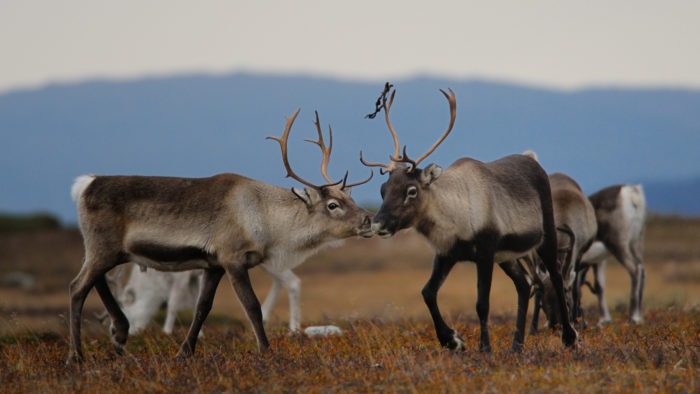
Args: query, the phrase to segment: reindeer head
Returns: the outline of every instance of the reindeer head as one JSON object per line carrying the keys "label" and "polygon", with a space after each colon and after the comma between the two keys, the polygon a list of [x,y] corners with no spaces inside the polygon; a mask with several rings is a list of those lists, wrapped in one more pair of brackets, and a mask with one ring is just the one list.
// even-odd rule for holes
{"label": "reindeer head", "polygon": [[341,239],[357,235],[368,237],[372,236],[370,213],[357,205],[350,196],[349,192],[351,188],[368,182],[372,179],[373,171],[365,181],[347,184],[348,172],[337,182],[330,178],[327,168],[332,150],[332,130],[329,126],[329,145],[326,146],[321,129],[317,111],[314,123],[318,134],[318,140],[305,140],[319,146],[322,152],[321,172],[328,184],[319,186],[307,181],[295,174],[291,167],[288,158],[287,142],[293,123],[301,110],[297,110],[287,121],[282,137],[266,137],[276,141],[280,144],[283,162],[287,171],[287,176],[292,178],[307,186],[303,189],[292,188],[293,194],[306,204],[310,215],[315,216],[319,215],[325,218],[324,223],[329,223],[326,236],[330,238]]}
{"label": "reindeer head", "polygon": [[381,106],[384,110],[386,123],[394,141],[394,153],[390,157],[390,163],[371,163],[364,160],[360,151],[360,159],[363,164],[370,167],[382,167],[381,173],[389,173],[389,179],[381,186],[382,205],[373,220],[372,229],[376,234],[386,237],[390,236],[402,229],[417,225],[421,218],[421,212],[424,212],[429,197],[431,185],[442,174],[442,168],[436,164],[431,164],[422,170],[418,165],[433,152],[444,140],[452,130],[456,117],[456,100],[454,92],[450,89],[449,94],[443,90],[440,90],[449,102],[451,116],[448,128],[427,152],[414,161],[408,157],[405,145],[401,154],[398,136],[389,119],[389,114],[396,90],[392,92],[390,99],[386,101],[386,95],[390,86],[387,83],[387,87],[380,98],[383,102]]}

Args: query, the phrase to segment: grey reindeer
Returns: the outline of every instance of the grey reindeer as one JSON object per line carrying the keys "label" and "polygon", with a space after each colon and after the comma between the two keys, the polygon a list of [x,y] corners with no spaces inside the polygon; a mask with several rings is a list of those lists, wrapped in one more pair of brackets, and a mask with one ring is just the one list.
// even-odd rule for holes
{"label": "grey reindeer", "polygon": [[[515,282],[518,293],[517,329],[512,345],[513,351],[522,351],[530,287],[526,272],[514,260],[536,249],[553,281],[561,316],[568,316],[561,274],[557,268],[557,236],[554,222],[551,193],[547,175],[536,160],[518,153],[486,164],[471,158],[461,158],[445,169],[434,163],[422,169],[418,165],[443,142],[454,126],[456,115],[456,98],[454,92],[441,91],[449,103],[451,116],[448,128],[426,153],[415,160],[408,159],[405,145],[401,154],[398,136],[390,121],[389,114],[395,95],[394,89],[388,102],[386,88],[381,98],[387,126],[394,140],[394,152],[388,164],[365,162],[360,152],[360,159],[366,166],[383,168],[381,172],[389,174],[387,181],[381,186],[382,205],[373,220],[372,231],[383,237],[388,237],[403,229],[414,228],[432,244],[436,252],[432,273],[421,293],[432,317],[439,342],[444,348],[465,350],[461,336],[444,321],[437,303],[437,293],[453,266],[459,261],[474,261],[477,268],[477,301],[476,308],[480,323],[480,352],[490,352],[491,348],[488,331],[489,301],[494,263],[498,263]],[[568,347],[577,347],[577,332],[567,320],[563,325],[562,341]]]}

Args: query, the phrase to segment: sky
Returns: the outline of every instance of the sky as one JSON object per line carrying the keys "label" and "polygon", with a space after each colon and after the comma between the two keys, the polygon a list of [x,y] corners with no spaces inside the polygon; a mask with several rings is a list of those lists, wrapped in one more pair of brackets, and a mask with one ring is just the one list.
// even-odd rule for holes
{"label": "sky", "polygon": [[261,72],[279,74],[304,74],[351,80],[374,81],[394,80],[423,74],[460,79],[477,78],[564,89],[598,86],[672,87],[700,88],[700,1],[544,1],[406,1],[322,1],[306,0],[284,1],[187,1],[1,0],[0,5],[0,93],[93,79],[127,79],[195,73]]}

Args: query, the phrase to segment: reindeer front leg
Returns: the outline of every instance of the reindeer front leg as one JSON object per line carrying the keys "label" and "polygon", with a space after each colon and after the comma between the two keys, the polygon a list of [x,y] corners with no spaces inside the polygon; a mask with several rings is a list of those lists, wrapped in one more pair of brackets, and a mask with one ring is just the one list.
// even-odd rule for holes
{"label": "reindeer front leg", "polygon": [[492,280],[493,268],[493,255],[489,258],[481,259],[476,262],[477,268],[477,297],[476,308],[480,323],[480,342],[479,351],[490,354],[491,350],[488,329],[488,320],[490,305],[490,292]]}
{"label": "reindeer front leg", "polygon": [[437,302],[437,293],[444,281],[456,262],[456,259],[449,257],[442,257],[437,254],[434,260],[432,273],[428,281],[422,290],[422,295],[425,303],[429,310],[433,320],[437,336],[442,346],[454,350],[465,350],[464,343],[459,334],[447,325],[441,315]]}
{"label": "reindeer front leg", "polygon": [[253,290],[247,267],[238,267],[226,271],[240,301],[244,308],[247,316],[253,328],[258,345],[258,349],[261,353],[269,348],[269,343],[264,329],[262,313],[260,304]]}

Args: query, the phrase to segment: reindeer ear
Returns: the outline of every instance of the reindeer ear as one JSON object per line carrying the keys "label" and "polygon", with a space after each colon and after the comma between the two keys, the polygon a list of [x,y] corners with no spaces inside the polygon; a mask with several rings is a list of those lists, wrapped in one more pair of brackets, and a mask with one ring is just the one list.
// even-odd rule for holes
{"label": "reindeer ear", "polygon": [[438,164],[432,163],[425,168],[422,172],[420,176],[423,186],[428,186],[437,179],[442,173],[443,169]]}
{"label": "reindeer ear", "polygon": [[308,188],[300,189],[293,187],[291,190],[295,195],[303,201],[306,205],[310,207],[315,203],[320,200],[320,196],[316,190]]}

